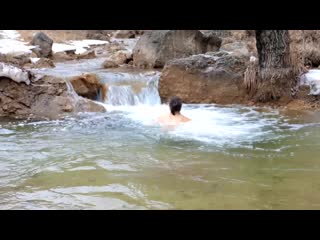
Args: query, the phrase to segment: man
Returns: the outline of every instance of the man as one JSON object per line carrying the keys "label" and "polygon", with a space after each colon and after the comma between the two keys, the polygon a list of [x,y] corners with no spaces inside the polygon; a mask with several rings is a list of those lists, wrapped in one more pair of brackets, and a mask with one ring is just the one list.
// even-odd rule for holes
{"label": "man", "polygon": [[158,123],[168,125],[178,125],[185,122],[191,121],[192,120],[184,116],[180,113],[182,105],[182,100],[178,97],[174,97],[169,101],[170,112],[169,114],[165,114],[159,117],[158,119]]}

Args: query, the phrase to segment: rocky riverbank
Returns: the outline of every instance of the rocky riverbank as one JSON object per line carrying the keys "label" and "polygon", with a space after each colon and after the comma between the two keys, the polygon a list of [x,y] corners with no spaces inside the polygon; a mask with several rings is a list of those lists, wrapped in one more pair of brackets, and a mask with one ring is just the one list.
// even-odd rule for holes
{"label": "rocky riverbank", "polygon": [[86,112],[104,112],[106,111],[104,107],[88,99],[77,96],[65,80],[60,78],[49,76],[37,76],[28,71],[19,69],[19,68],[13,66],[2,64],[0,67],[1,72],[0,77],[0,116],[11,117],[27,117],[56,119],[67,113]]}

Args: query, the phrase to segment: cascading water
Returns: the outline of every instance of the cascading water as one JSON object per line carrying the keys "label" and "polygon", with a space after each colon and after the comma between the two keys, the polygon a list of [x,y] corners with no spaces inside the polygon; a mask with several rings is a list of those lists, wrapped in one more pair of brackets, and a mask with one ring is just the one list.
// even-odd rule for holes
{"label": "cascading water", "polygon": [[144,81],[146,86],[141,88],[139,92],[135,93],[131,85],[125,85],[121,86],[111,85],[108,90],[106,103],[114,106],[121,105],[128,105],[130,106],[142,104],[151,105],[161,105],[161,102],[158,90],[159,73],[154,76],[150,77],[146,77]]}
{"label": "cascading water", "polygon": [[66,81],[66,82],[68,93],[73,97],[71,98],[75,100],[73,101],[77,101],[77,100],[79,97],[77,93],[75,91],[72,85],[69,81]]}

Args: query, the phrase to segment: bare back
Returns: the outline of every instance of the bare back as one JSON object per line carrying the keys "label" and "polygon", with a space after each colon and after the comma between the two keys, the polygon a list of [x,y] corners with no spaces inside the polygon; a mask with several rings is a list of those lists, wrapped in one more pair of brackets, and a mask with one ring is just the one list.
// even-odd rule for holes
{"label": "bare back", "polygon": [[168,115],[168,113],[163,115],[158,118],[158,122],[161,124],[170,125],[179,125],[179,124],[191,121],[192,120],[188,118],[181,114],[176,114],[174,115],[170,113]]}

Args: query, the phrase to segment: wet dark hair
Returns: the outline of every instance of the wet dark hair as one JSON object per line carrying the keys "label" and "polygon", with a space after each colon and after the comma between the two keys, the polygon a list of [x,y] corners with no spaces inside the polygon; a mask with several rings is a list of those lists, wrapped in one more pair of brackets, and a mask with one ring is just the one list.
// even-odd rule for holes
{"label": "wet dark hair", "polygon": [[169,104],[171,113],[172,113],[174,116],[176,112],[180,112],[182,105],[182,100],[178,97],[174,97],[170,100]]}

